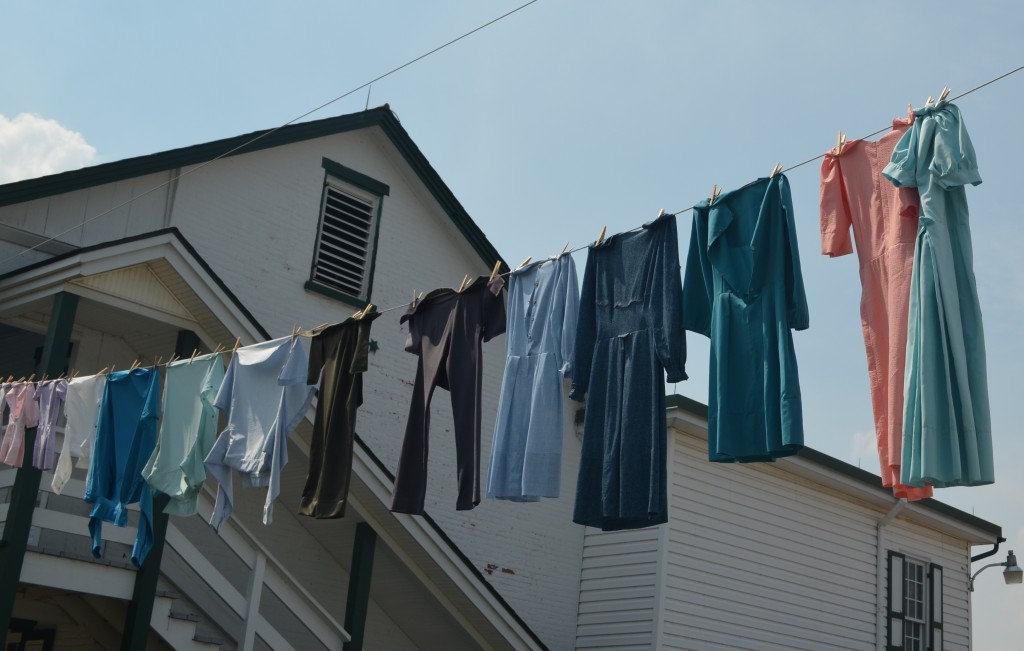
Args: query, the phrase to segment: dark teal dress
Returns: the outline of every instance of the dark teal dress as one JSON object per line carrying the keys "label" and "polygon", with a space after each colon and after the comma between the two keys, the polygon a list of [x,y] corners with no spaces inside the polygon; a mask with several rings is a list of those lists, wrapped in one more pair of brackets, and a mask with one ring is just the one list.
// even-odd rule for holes
{"label": "dark teal dress", "polygon": [[810,321],[799,261],[791,195],[787,178],[782,174],[760,180],[718,197],[710,208],[707,199],[694,207],[691,239],[683,290],[683,320],[687,329],[711,338],[709,405],[709,460],[719,462],[769,461],[796,453],[803,445],[802,403],[791,329],[806,330]]}

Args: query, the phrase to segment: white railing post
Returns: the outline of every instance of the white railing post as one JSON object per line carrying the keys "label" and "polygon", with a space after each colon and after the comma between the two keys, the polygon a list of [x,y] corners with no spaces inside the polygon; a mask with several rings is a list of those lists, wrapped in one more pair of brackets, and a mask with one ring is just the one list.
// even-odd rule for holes
{"label": "white railing post", "polygon": [[240,649],[244,651],[252,651],[259,617],[259,608],[264,579],[267,558],[261,551],[257,551],[254,565],[251,572],[246,598],[247,604],[243,623],[242,642]]}

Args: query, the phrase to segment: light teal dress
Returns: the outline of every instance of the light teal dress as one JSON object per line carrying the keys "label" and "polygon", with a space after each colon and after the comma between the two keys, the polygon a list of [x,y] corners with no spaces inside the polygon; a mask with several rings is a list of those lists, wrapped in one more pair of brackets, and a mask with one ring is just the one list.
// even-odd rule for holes
{"label": "light teal dress", "polygon": [[930,482],[936,487],[984,485],[994,481],[992,444],[983,327],[974,273],[965,184],[981,184],[974,150],[957,106],[946,103],[915,110],[916,120],[897,145],[883,174],[899,187],[919,187],[921,211],[912,272],[907,351],[901,483],[918,487]]}

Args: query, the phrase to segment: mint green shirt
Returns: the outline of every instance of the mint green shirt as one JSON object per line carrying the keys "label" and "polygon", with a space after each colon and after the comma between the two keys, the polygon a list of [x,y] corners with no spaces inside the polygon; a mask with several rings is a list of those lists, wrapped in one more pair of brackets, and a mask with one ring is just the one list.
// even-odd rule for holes
{"label": "mint green shirt", "polygon": [[171,498],[164,512],[173,515],[189,516],[198,513],[198,493],[206,477],[206,472],[203,461],[217,438],[217,413],[213,401],[224,377],[224,367],[219,355],[207,355],[189,360],[181,360],[167,366],[162,403],[162,417],[157,445],[143,471],[143,476],[154,490],[166,494]]}

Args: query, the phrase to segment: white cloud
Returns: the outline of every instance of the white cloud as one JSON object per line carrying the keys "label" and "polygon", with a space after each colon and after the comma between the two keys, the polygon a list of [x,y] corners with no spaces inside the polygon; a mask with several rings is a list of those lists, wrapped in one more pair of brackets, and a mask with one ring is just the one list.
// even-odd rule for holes
{"label": "white cloud", "polygon": [[79,168],[92,163],[97,150],[87,143],[81,134],[68,129],[54,120],[23,112],[12,119],[0,114],[0,183],[7,183]]}

